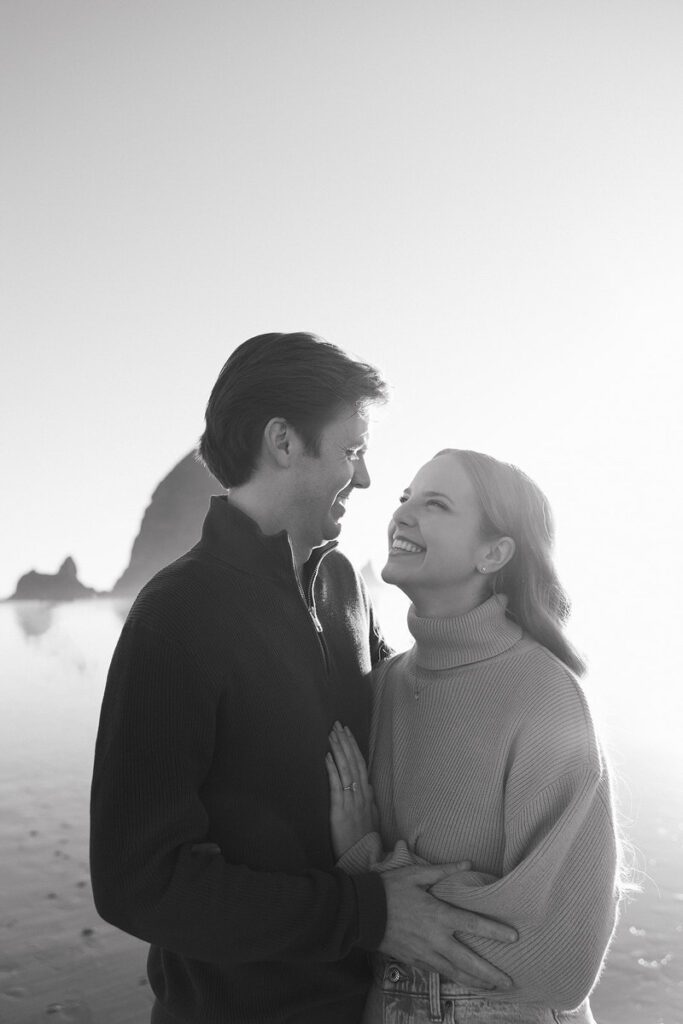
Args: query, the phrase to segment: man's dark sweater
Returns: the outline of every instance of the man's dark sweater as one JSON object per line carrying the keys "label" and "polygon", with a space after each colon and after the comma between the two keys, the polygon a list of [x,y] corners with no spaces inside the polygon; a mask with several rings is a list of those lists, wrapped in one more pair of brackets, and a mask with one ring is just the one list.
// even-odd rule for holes
{"label": "man's dark sweater", "polygon": [[105,692],[96,749],[91,808],[91,869],[96,906],[104,919],[152,944],[147,968],[157,1001],[153,1021],[216,1024],[233,1022],[280,1022],[350,1024],[359,1019],[369,978],[365,951],[378,947],[387,921],[382,880],[374,873],[351,878],[335,868],[329,833],[328,785],[324,761],[328,733],[336,718],[349,726],[367,752],[370,668],[388,652],[375,626],[365,589],[349,562],[331,544],[315,551],[307,564],[304,588],[299,585],[287,534],[265,537],[253,521],[222,498],[213,498],[199,545],[150,580],[131,609],[113,658]]}

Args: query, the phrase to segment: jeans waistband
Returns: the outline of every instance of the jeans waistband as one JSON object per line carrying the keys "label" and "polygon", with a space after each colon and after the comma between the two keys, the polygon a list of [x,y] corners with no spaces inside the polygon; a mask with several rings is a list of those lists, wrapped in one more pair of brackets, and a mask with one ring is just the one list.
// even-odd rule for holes
{"label": "jeans waistband", "polygon": [[472,989],[444,978],[437,973],[426,969],[404,964],[380,954],[372,954],[372,965],[375,982],[382,988],[388,988],[397,993],[425,997],[429,1000],[429,1021],[439,1022],[443,1020],[442,999],[458,1001],[487,998],[490,994],[484,989]]}

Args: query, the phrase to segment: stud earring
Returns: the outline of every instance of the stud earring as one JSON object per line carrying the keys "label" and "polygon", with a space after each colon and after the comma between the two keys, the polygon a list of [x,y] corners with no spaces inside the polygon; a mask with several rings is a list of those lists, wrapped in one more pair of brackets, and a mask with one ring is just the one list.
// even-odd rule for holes
{"label": "stud earring", "polygon": [[481,568],[480,566],[480,571],[483,575],[484,574],[487,572],[487,568],[486,566],[482,566]]}

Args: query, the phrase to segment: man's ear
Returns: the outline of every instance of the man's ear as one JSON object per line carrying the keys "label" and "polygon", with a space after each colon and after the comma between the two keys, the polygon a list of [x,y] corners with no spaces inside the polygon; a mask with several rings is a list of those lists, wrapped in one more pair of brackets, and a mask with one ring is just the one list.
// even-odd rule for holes
{"label": "man's ear", "polygon": [[512,558],[516,549],[515,541],[510,537],[505,536],[498,538],[489,545],[484,556],[479,565],[480,571],[492,573],[496,572],[503,568]]}
{"label": "man's ear", "polygon": [[288,467],[291,462],[293,441],[295,440],[291,427],[285,419],[276,417],[268,421],[264,429],[262,447],[262,454],[269,460],[284,468]]}

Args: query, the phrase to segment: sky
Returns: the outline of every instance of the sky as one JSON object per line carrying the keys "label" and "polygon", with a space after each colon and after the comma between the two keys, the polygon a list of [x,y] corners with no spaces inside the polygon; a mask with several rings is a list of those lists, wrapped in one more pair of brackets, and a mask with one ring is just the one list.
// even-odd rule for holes
{"label": "sky", "polygon": [[268,330],[310,330],[379,365],[392,383],[392,401],[375,422],[369,463],[374,487],[355,496],[344,526],[345,547],[356,561],[382,564],[387,517],[420,464],[443,446],[474,448],[521,465],[546,491],[556,512],[558,564],[575,604],[574,629],[602,671],[616,670],[672,688],[680,604],[680,351],[683,321],[683,7],[675,0],[476,0],[208,0],[192,3],[175,0],[3,0],[0,4],[0,276],[2,295],[0,596],[9,595],[25,570],[52,572],[71,554],[83,583],[107,590],[125,567],[142,514],[156,483],[197,443],[209,390],[227,356],[243,339]]}

